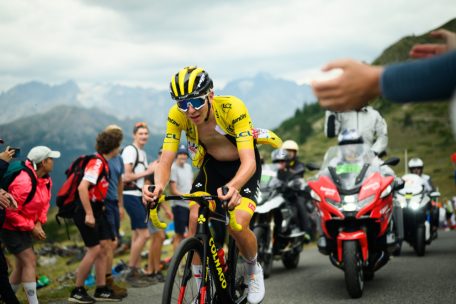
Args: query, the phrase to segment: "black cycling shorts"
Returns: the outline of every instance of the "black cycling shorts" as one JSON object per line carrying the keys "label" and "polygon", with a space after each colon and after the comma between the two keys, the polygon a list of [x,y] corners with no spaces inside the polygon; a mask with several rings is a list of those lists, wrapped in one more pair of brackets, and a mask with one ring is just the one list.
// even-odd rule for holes
{"label": "black cycling shorts", "polygon": [[[206,154],[199,172],[192,185],[191,194],[200,191],[206,192],[212,195],[217,195],[217,189],[227,184],[236,174],[241,164],[240,160],[230,161],[218,161],[210,155]],[[241,196],[249,199],[256,204],[257,200],[257,196],[259,189],[259,184],[261,176],[261,162],[259,153],[257,148],[255,148],[256,171],[246,184],[241,188],[240,192]],[[256,206],[248,206],[252,211],[252,215]]]}

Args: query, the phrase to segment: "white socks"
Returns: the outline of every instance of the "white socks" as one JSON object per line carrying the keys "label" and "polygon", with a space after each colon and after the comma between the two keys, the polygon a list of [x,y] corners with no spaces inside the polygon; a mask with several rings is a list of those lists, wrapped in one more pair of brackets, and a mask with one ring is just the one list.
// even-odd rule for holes
{"label": "white socks", "polygon": [[36,287],[36,282],[23,282],[23,284],[25,291],[29,304],[37,304],[39,303],[37,298]]}
{"label": "white socks", "polygon": [[245,257],[244,259],[246,263],[247,269],[247,274],[249,277],[254,274],[256,273],[257,269],[257,254],[253,259],[249,260],[248,261]]}
{"label": "white socks", "polygon": [[196,281],[197,285],[197,290],[201,289],[200,288],[201,283],[202,279],[202,265],[195,265],[193,264],[191,265],[192,269],[193,276]]}

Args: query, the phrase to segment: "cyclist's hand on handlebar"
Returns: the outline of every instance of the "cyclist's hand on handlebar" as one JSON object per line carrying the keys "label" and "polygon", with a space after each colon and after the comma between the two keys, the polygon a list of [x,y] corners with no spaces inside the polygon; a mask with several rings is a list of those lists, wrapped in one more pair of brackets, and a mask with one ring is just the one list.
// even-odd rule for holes
{"label": "cyclist's hand on handlebar", "polygon": [[223,187],[218,188],[217,190],[217,194],[220,200],[224,200],[228,201],[228,210],[232,210],[241,203],[241,199],[242,197],[237,189],[234,187],[226,185],[225,187],[227,187],[228,191],[226,195],[223,195],[222,188]]}
{"label": "cyclist's hand on handlebar", "polygon": [[149,187],[151,185],[144,185],[142,189],[142,195],[143,193],[142,199],[144,204],[146,205],[149,203],[151,203],[151,207],[154,207],[156,202],[162,193],[163,191],[163,187],[156,185],[154,187],[154,191],[152,192],[148,190],[150,190]]}

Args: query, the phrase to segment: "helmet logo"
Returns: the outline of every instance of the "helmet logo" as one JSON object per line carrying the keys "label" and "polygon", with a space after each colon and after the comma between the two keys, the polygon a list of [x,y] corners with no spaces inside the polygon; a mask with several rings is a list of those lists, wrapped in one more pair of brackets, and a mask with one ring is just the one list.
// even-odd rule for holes
{"label": "helmet logo", "polygon": [[205,80],[205,76],[204,72],[201,76],[197,85],[197,88],[199,88],[204,81]]}

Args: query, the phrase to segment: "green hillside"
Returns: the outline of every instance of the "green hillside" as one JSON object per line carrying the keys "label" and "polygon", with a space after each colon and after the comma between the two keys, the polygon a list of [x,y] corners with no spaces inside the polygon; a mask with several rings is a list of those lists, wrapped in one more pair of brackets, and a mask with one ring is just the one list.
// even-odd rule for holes
{"label": "green hillside", "polygon": [[[425,172],[431,176],[435,185],[439,187],[442,196],[448,198],[456,194],[456,190],[453,180],[453,166],[450,160],[451,153],[456,152],[456,142],[451,132],[448,106],[448,102],[436,102],[421,104],[412,103],[404,105],[394,104],[385,99],[379,98],[372,103],[373,107],[377,108],[384,117],[388,124],[389,140],[388,155],[401,157],[401,163],[394,168],[398,175],[404,174],[404,167],[405,151],[407,151],[408,159],[412,157],[421,157],[425,163]],[[293,117],[283,122],[275,131],[284,139],[293,139],[300,143],[301,150],[300,155],[303,161],[321,162],[327,148],[337,143],[335,139],[326,139],[323,133],[324,111],[318,104],[307,105],[297,111]],[[419,36],[406,36],[387,48],[372,64],[381,65],[408,60],[408,52],[414,43],[424,43],[437,42],[429,37],[429,32]],[[442,27],[456,32],[456,18],[441,26]]]}

